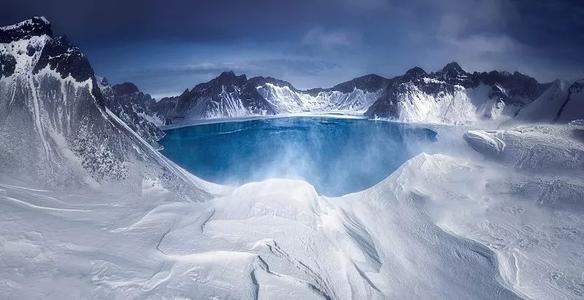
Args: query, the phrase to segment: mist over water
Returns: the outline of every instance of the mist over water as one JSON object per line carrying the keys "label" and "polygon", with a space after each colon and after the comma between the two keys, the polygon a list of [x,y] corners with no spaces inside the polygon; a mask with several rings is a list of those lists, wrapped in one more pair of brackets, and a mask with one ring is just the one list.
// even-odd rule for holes
{"label": "mist over water", "polygon": [[384,179],[408,159],[419,153],[422,145],[436,141],[436,132],[426,128],[404,124],[360,119],[350,119],[315,117],[294,117],[290,118],[264,119],[199,125],[168,130],[161,143],[164,147],[162,153],[197,176],[216,183],[235,185],[272,178],[288,178],[303,179],[311,183],[319,193],[329,196],[337,196],[362,190],[372,186]]}

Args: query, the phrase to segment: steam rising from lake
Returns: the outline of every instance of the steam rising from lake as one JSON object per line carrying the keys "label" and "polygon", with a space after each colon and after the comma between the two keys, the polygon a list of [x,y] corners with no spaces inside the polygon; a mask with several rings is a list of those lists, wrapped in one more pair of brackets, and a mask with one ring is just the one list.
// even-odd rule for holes
{"label": "steam rising from lake", "polygon": [[431,143],[436,140],[436,132],[426,128],[396,123],[358,119],[347,119],[316,117],[296,117],[290,118],[265,119],[200,125],[169,130],[161,143],[164,147],[163,153],[168,157],[198,176],[217,183],[237,185],[269,178],[292,178],[303,179],[313,184],[319,193],[329,196],[336,196],[359,191],[375,185],[389,175],[404,162],[420,152],[420,145]]}

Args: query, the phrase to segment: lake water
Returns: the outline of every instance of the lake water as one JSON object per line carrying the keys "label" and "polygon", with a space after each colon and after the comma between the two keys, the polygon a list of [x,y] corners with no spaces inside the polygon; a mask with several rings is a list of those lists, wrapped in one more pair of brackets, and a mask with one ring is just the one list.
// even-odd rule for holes
{"label": "lake water", "polygon": [[200,125],[167,130],[166,135],[160,142],[164,147],[162,153],[175,162],[201,178],[217,183],[237,185],[269,178],[289,178],[304,179],[312,184],[321,195],[337,196],[362,190],[372,186],[384,179],[408,159],[419,153],[420,144],[430,143],[436,140],[436,133],[429,129],[410,125],[373,120],[319,117],[291,117],[230,122]]}

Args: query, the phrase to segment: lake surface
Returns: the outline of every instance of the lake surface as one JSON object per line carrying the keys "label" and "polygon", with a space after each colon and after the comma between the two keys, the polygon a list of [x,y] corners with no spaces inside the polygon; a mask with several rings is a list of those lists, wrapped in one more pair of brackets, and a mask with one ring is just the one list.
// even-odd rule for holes
{"label": "lake surface", "polygon": [[430,143],[436,140],[436,132],[426,128],[404,124],[361,119],[350,119],[323,117],[291,117],[285,118],[263,119],[198,125],[167,130],[166,135],[160,142],[164,147],[163,154],[194,174],[206,180],[218,183],[236,185],[271,178],[290,178],[303,179],[311,183],[319,193],[329,196],[337,196],[362,190],[377,184],[398,168],[402,163],[419,153],[420,144]]}

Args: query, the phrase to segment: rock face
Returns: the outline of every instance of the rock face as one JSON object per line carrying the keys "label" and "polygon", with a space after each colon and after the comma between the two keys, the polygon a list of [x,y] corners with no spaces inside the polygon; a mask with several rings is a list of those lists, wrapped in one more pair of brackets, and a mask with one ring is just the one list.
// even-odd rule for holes
{"label": "rock face", "polygon": [[[169,184],[181,185],[180,175],[129,126],[108,109],[107,104],[115,110],[119,108],[126,112],[126,104],[121,101],[126,97],[141,96],[126,85],[112,87],[113,96],[109,98],[103,96],[88,60],[82,52],[62,37],[53,37],[49,22],[44,18],[37,17],[11,26],[0,27],[0,64],[2,72],[0,78],[0,167],[4,172],[41,185],[52,186],[62,185],[67,186],[107,183],[115,184],[121,182],[124,187],[140,187],[143,180],[147,178],[162,180]],[[143,123],[131,124],[135,130],[141,130]],[[134,116],[122,112],[123,117],[129,120]],[[154,139],[155,133],[146,133],[151,135]]]}
{"label": "rock face", "polygon": [[153,111],[151,107],[157,103],[150,95],[140,92],[137,86],[132,83],[128,82],[111,86],[104,77],[99,82],[100,88],[104,96],[106,107],[109,109],[127,124],[134,131],[155,148],[161,147],[157,142],[164,136],[164,132],[157,127],[164,123]]}
{"label": "rock face", "polygon": [[511,73],[494,71],[486,73],[469,73],[463,70],[456,62],[447,64],[440,72],[427,73],[422,69],[417,67],[407,71],[405,75],[393,78],[381,96],[364,114],[369,117],[382,117],[407,122],[449,123],[458,124],[474,123],[481,120],[508,118],[515,116],[520,109],[535,99],[546,89],[548,85],[538,83],[535,79],[517,72]]}

